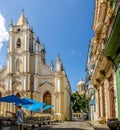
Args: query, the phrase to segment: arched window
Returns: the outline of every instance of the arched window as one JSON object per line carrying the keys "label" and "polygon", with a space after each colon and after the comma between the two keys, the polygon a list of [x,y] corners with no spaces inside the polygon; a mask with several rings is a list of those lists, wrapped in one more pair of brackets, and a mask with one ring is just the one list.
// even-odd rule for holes
{"label": "arched window", "polygon": [[21,48],[21,39],[19,38],[17,39],[16,48]]}
{"label": "arched window", "polygon": [[16,72],[20,72],[20,62],[18,58],[16,61]]}
{"label": "arched window", "polygon": [[[51,94],[48,92],[46,92],[43,97],[43,102],[47,103],[45,104],[47,105],[51,105]],[[51,109],[47,109],[49,110],[45,110],[44,113],[51,113]]]}

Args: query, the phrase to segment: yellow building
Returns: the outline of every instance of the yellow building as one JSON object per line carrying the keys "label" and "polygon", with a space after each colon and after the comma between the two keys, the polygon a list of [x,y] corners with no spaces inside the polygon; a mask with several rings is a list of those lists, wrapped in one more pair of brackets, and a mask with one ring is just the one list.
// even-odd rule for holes
{"label": "yellow building", "polygon": [[[51,104],[54,106],[51,110],[45,111],[48,113],[53,113],[59,116],[59,119],[64,120],[70,120],[71,118],[71,111],[70,98],[71,90],[69,82],[66,73],[63,68],[62,62],[60,58],[60,55],[57,56],[56,63],[56,68],[54,71],[54,66],[52,60],[50,66],[49,67],[46,63],[46,51],[44,45],[40,44],[39,38],[35,39],[34,37],[34,33],[29,24],[27,19],[22,12],[20,16],[16,25],[13,25],[12,20],[9,29],[9,38],[7,52],[7,65],[0,70],[0,97],[3,97],[12,94],[16,95],[21,98],[26,97],[28,97],[47,104]],[[6,110],[10,111],[15,112],[15,106],[9,104],[1,103],[0,106],[0,110],[3,114],[5,117],[5,114]]]}
{"label": "yellow building", "polygon": [[95,0],[94,23],[93,21],[93,23],[94,37],[92,43],[92,55],[94,63],[94,67],[95,66],[93,70],[91,80],[92,80],[91,83],[93,85],[96,90],[96,107],[97,119],[101,119],[100,120],[103,124],[109,118],[113,118],[117,117],[116,91],[115,72],[115,68],[112,60],[110,57],[106,57],[104,54],[104,52],[106,48],[108,39],[109,39],[112,27],[113,27],[113,20],[115,13],[115,9],[111,7],[111,5],[110,1],[104,0]]}

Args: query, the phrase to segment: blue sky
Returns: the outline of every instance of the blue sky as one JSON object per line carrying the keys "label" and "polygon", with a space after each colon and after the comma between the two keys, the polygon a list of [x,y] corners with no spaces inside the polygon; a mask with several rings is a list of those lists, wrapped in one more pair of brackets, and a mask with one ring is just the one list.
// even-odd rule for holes
{"label": "blue sky", "polygon": [[73,91],[76,91],[76,88],[77,84],[81,78],[85,81],[85,71],[87,54],[89,42],[92,37],[93,37],[93,32],[92,27],[94,12],[94,1],[92,0],[28,0],[19,0],[21,1],[15,0],[0,0],[0,31],[0,45],[0,67],[7,64],[6,63],[6,59],[7,43],[6,41],[8,40],[7,33],[8,28],[11,20],[12,19],[15,25],[23,8],[25,16],[28,18],[29,23],[33,29],[36,38],[38,35],[42,44],[45,44],[46,50],[47,64],[49,65],[50,64],[50,60],[52,59],[55,65],[56,58],[58,53],[60,53],[61,59],[63,63],[63,66],[67,74]]}

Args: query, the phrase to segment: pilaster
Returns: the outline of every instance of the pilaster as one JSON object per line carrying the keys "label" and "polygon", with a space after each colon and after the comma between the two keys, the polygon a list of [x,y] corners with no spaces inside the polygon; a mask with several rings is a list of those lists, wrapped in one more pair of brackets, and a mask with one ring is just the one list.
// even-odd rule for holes
{"label": "pilaster", "polygon": [[38,89],[39,81],[39,77],[36,75],[34,75],[34,91],[37,91]]}
{"label": "pilaster", "polygon": [[116,79],[117,93],[117,97],[118,111],[118,117],[120,121],[120,66],[118,69],[117,67],[116,74]]}
{"label": "pilaster", "polygon": [[38,72],[38,66],[39,60],[38,59],[38,55],[35,55],[35,73],[37,76]]}

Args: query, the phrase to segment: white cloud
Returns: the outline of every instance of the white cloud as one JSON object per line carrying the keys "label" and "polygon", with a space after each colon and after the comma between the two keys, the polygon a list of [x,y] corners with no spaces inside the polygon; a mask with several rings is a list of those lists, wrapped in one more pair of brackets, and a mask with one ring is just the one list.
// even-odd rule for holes
{"label": "white cloud", "polygon": [[6,21],[3,15],[0,13],[0,52],[2,47],[3,47],[3,42],[8,41],[8,34],[6,26],[5,28],[5,23]]}
{"label": "white cloud", "polygon": [[71,54],[73,55],[77,52],[75,50],[72,50]]}
{"label": "white cloud", "polygon": [[72,50],[71,54],[74,55],[81,57],[82,57],[82,56],[81,52],[76,50]]}

